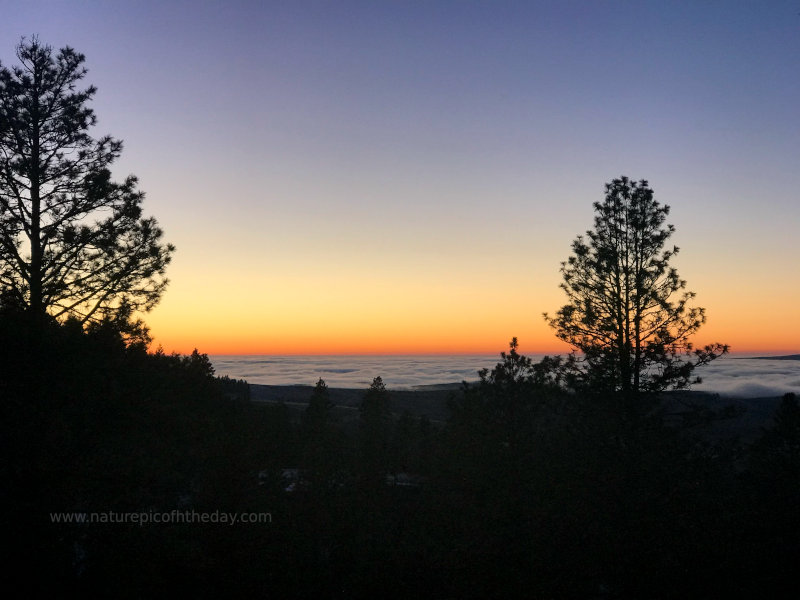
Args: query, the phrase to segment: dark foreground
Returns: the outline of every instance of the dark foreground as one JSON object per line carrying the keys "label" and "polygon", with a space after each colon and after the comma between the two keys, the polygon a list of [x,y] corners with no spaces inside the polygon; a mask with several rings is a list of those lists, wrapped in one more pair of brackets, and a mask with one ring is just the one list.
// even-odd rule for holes
{"label": "dark foreground", "polygon": [[800,537],[800,411],[794,398],[752,403],[750,414],[709,397],[693,406],[686,398],[639,399],[633,407],[614,396],[577,396],[510,378],[491,378],[465,389],[390,392],[377,385],[362,391],[263,387],[214,378],[207,357],[155,355],[123,342],[116,331],[101,328],[88,334],[58,326],[27,343],[13,324],[0,322],[0,394],[2,398],[4,586],[27,596],[145,598],[162,596],[268,598],[624,598],[783,597],[797,591],[796,558]]}
{"label": "dark foreground", "polygon": [[[691,407],[703,410],[708,418],[701,428],[703,437],[708,440],[735,439],[752,442],[774,424],[774,416],[781,403],[781,397],[729,398],[706,392],[667,392],[663,398],[663,409],[671,415],[673,421]],[[391,390],[391,411],[396,419],[407,412],[416,417],[423,417],[434,423],[445,423],[453,416],[449,404],[462,393],[463,384],[450,383],[433,386],[422,386],[418,389]],[[294,420],[300,420],[308,405],[313,392],[313,386],[292,385],[265,385],[249,383],[250,398],[253,402],[285,406]],[[332,403],[331,412],[340,424],[359,419],[358,410],[363,400],[365,390],[350,388],[329,388],[329,398]],[[724,418],[710,418],[713,414]]]}
{"label": "dark foreground", "polygon": [[[398,417],[407,412],[416,417],[425,417],[433,422],[445,423],[451,414],[447,403],[460,389],[460,384],[443,384],[439,386],[425,386],[425,388],[413,390],[391,390],[391,412]],[[284,386],[249,384],[251,401],[259,403],[285,404],[298,420],[307,407],[313,391],[313,386]],[[359,409],[364,397],[365,389],[330,388],[328,393],[332,405],[331,412],[338,421],[358,420]]]}

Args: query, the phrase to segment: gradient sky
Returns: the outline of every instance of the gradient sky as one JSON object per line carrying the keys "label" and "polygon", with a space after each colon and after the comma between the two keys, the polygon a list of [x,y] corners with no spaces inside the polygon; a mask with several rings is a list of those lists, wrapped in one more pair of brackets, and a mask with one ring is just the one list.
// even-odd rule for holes
{"label": "gradient sky", "polygon": [[35,34],[56,49],[68,44],[87,56],[88,83],[96,85],[97,135],[109,133],[126,142],[114,175],[136,174],[146,195],[145,212],[155,216],[178,250],[168,273],[172,282],[160,305],[146,317],[156,341],[168,351],[220,353],[310,353],[498,352],[516,335],[529,353],[564,350],[540,316],[563,305],[558,265],[569,256],[571,240],[592,225],[592,202],[602,200],[604,183],[623,174],[649,181],[659,201],[669,205],[681,252],[674,263],[709,316],[696,341],[730,343],[734,351],[783,353],[800,351],[800,276],[797,229],[800,224],[800,5],[797,1],[651,2],[319,2],[163,1],[45,2],[0,0],[0,61],[10,66],[20,36]]}

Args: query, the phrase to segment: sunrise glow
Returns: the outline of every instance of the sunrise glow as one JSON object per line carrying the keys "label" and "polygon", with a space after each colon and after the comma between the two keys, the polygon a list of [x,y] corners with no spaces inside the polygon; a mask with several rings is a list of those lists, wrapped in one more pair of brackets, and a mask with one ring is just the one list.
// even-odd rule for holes
{"label": "sunrise glow", "polygon": [[709,317],[695,343],[728,342],[734,352],[800,352],[800,290],[796,246],[800,209],[800,141],[797,8],[792,2],[741,6],[659,3],[269,3],[144,3],[76,5],[16,2],[3,4],[1,60],[10,65],[19,36],[34,33],[53,47],[72,46],[87,56],[87,84],[96,85],[97,135],[109,133],[125,142],[114,176],[138,175],[146,213],[155,216],[177,251],[167,273],[171,283],[159,305],[145,317],[158,348],[184,353],[196,348],[209,354],[496,353],[515,335],[529,353],[565,352],[541,316],[563,305],[558,265],[569,256],[571,240],[592,226],[592,203],[602,199],[604,184],[619,175],[648,179],[659,201],[670,206],[680,253],[674,264]]}

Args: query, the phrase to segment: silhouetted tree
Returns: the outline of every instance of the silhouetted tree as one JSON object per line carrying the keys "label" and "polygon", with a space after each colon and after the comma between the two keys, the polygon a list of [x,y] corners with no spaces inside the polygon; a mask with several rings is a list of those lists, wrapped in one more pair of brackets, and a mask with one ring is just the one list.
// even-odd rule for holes
{"label": "silhouetted tree", "polygon": [[391,415],[389,401],[389,394],[383,382],[381,377],[376,377],[367,390],[359,409],[362,422],[366,427],[383,427],[389,422]]}
{"label": "silhouetted tree", "polygon": [[775,596],[786,595],[785,589],[794,589],[797,595],[796,561],[797,549],[800,545],[800,513],[797,509],[800,499],[800,406],[796,394],[786,393],[775,413],[772,426],[764,429],[761,436],[749,447],[747,469],[743,476],[743,488],[746,493],[747,502],[741,525],[743,542],[737,550],[740,556],[743,578],[753,588],[758,587],[758,594],[767,593]]}
{"label": "silhouetted tree", "polygon": [[658,203],[646,180],[635,182],[623,176],[607,184],[605,201],[594,203],[594,230],[576,238],[572,245],[573,254],[562,266],[563,288],[569,301],[552,317],[544,315],[558,337],[584,353],[589,381],[595,388],[633,392],[684,388],[700,379],[693,379],[693,369],[727,352],[727,346],[716,344],[695,350],[689,340],[706,320],[704,309],[689,306],[695,294],[685,290],[686,285],[670,262],[679,248],[664,249],[665,243],[675,230],[672,225],[663,226],[670,207]]}
{"label": "silhouetted tree", "polygon": [[311,434],[318,434],[324,429],[328,422],[331,410],[334,406],[330,399],[329,388],[324,380],[320,378],[315,386],[304,414],[304,424]]}
{"label": "silhouetted tree", "polygon": [[9,69],[0,64],[0,284],[6,305],[23,306],[34,315],[50,314],[61,320],[71,317],[84,323],[138,310],[149,310],[157,303],[168,281],[163,276],[175,247],[161,242],[162,232],[153,218],[142,218],[143,193],[137,189],[137,179],[130,175],[121,183],[112,182],[109,167],[120,155],[123,143],[107,135],[96,140],[88,134],[97,121],[93,110],[87,105],[97,90],[92,86],[79,91],[76,86],[85,75],[84,56],[66,46],[57,53],[34,38],[28,43],[24,38],[15,51],[20,64]]}
{"label": "silhouetted tree", "polygon": [[795,393],[785,393],[776,411],[774,418],[774,425],[764,431],[761,437],[753,446],[752,450],[753,462],[760,472],[772,472],[776,481],[788,482],[787,489],[793,489],[796,496],[800,497],[800,445],[800,404]]}
{"label": "silhouetted tree", "polygon": [[384,475],[384,471],[388,466],[391,426],[390,398],[381,377],[376,377],[365,393],[363,400],[359,408],[360,418],[361,466],[367,479],[374,483]]}
{"label": "silhouetted tree", "polygon": [[308,405],[302,417],[300,462],[306,470],[312,483],[312,493],[325,495],[336,490],[344,478],[342,473],[348,444],[342,440],[342,436],[335,426],[332,416],[334,405],[330,400],[330,391],[324,380],[320,378],[313,389]]}

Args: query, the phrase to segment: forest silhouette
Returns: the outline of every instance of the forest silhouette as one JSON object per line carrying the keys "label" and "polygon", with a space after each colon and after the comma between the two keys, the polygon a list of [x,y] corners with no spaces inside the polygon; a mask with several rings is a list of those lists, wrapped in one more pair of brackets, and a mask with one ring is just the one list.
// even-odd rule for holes
{"label": "forest silhouette", "polygon": [[[713,435],[715,420],[726,418],[723,410],[713,415],[700,398],[681,397],[681,415],[655,397],[645,399],[648,411],[619,411],[620,393],[575,394],[562,386],[550,365],[529,361],[512,346],[478,383],[436,393],[450,415],[444,422],[393,408],[392,393],[378,380],[362,394],[361,410],[336,412],[323,381],[309,389],[307,409],[251,400],[247,383],[216,377],[205,354],[169,355],[129,343],[110,325],[88,329],[52,322],[34,339],[24,316],[4,312],[0,317],[4,505],[8,584],[16,581],[34,594],[145,597],[173,590],[194,596],[361,597],[685,597],[777,594],[793,581],[795,549],[800,526],[796,509],[800,463],[800,409],[794,395],[785,395],[773,424],[749,442]],[[267,523],[101,523],[53,522],[53,515],[102,513],[159,515],[175,513],[271,515]]]}
{"label": "forest silhouette", "polygon": [[[696,369],[728,351],[723,344],[694,349],[688,341],[705,319],[668,261],[676,250],[662,249],[672,227],[661,228],[668,209],[657,204],[647,183],[620,178],[608,184],[605,204],[596,203],[596,228],[573,244],[574,257],[563,265],[568,303],[550,320],[558,335],[581,351],[536,362],[520,354],[516,337],[493,368],[480,371],[477,383],[426,393],[425,402],[400,404],[378,375],[359,395],[358,410],[339,411],[323,379],[309,390],[304,407],[254,400],[258,387],[216,375],[207,356],[195,350],[189,357],[150,350],[147,327],[140,317],[166,290],[165,270],[173,251],[153,219],[143,218],[135,178],[115,185],[107,169],[122,149],[116,139],[90,139],[92,88],[76,92],[84,58],[68,48],[57,54],[34,40],[17,48],[23,67],[0,68],[0,142],[2,149],[0,195],[0,395],[6,587],[33,595],[141,598],[173,593],[193,597],[363,598],[384,597],[489,598],[655,598],[779,596],[796,587],[795,558],[800,536],[800,407],[793,393],[782,397],[771,426],[746,436],[720,435],[716,425],[735,412],[688,390]],[[94,212],[112,215],[91,223]]]}

